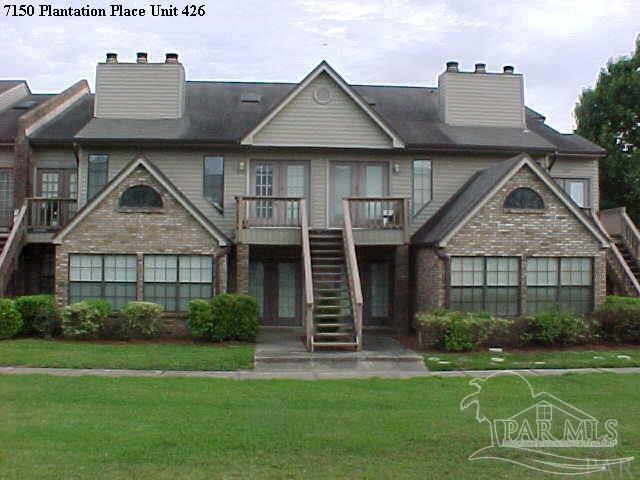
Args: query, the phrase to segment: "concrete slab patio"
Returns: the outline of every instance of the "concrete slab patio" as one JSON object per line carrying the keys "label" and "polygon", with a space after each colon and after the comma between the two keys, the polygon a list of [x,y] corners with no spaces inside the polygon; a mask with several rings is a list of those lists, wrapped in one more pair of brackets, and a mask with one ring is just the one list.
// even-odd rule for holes
{"label": "concrete slab patio", "polygon": [[394,371],[410,373],[427,372],[421,355],[406,348],[388,334],[376,332],[366,332],[363,336],[363,349],[357,352],[345,350],[325,350],[310,352],[305,348],[303,341],[303,333],[300,329],[278,328],[263,328],[258,338],[255,353],[255,371],[260,372],[304,372],[337,374],[341,372],[345,373]]}

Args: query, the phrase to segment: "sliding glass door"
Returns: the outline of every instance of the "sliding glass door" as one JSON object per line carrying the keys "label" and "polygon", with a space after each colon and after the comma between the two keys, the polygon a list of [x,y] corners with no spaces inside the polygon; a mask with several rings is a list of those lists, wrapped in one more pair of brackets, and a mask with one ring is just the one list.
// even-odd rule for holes
{"label": "sliding glass door", "polygon": [[[306,162],[281,161],[259,161],[252,161],[251,182],[251,190],[253,195],[261,197],[308,197],[308,170]],[[299,216],[299,202],[276,202],[266,199],[256,202],[255,213],[256,217],[262,219],[276,219],[278,224],[295,224]]]}
{"label": "sliding glass door", "polygon": [[9,227],[12,225],[13,217],[13,177],[11,169],[0,169],[0,227]]}

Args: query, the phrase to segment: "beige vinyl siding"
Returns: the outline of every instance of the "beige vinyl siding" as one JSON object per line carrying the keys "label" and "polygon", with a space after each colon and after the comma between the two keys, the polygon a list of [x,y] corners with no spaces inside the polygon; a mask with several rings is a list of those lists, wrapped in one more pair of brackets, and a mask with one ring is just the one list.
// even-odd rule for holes
{"label": "beige vinyl siding", "polygon": [[[321,74],[302,91],[253,137],[253,145],[280,145],[334,147],[390,148],[393,140],[326,74]],[[330,93],[330,101],[326,104],[318,103],[313,96],[318,88],[327,89]]]}
{"label": "beige vinyl siding", "polygon": [[14,154],[14,150],[11,146],[6,148],[0,148],[0,168],[13,168],[15,164]]}
{"label": "beige vinyl siding", "polygon": [[561,157],[555,163],[550,173],[553,178],[571,178],[578,179],[587,178],[590,182],[590,198],[591,208],[599,209],[599,179],[598,160],[594,158],[573,158]]}
{"label": "beige vinyl siding", "polygon": [[64,149],[62,148],[38,148],[33,151],[33,162],[36,168],[54,168],[75,169],[77,166],[76,156],[71,148]]}
{"label": "beige vinyl siding", "polygon": [[439,78],[440,103],[444,122],[451,125],[464,126],[483,126],[524,128],[524,94],[523,77],[519,75],[485,74],[444,72]]}
{"label": "beige vinyl siding", "polygon": [[185,75],[184,68],[179,64],[98,64],[96,78],[95,117],[101,118],[157,119],[178,118],[182,116],[184,109],[185,83]]}
{"label": "beige vinyl siding", "polygon": [[[236,210],[235,196],[244,195],[246,188],[246,174],[239,171],[239,162],[245,158],[240,153],[227,153],[214,150],[157,150],[153,149],[142,152],[149,161],[162,171],[172,182],[206,217],[227,235],[231,236],[235,235]],[[224,211],[222,215],[203,195],[203,158],[207,155],[223,155],[225,160],[224,169]],[[115,177],[136,155],[136,151],[120,149],[101,149],[82,150],[81,162],[79,173],[79,187],[80,205],[86,204],[87,184],[87,159],[89,154],[109,154],[108,172],[109,180]]]}

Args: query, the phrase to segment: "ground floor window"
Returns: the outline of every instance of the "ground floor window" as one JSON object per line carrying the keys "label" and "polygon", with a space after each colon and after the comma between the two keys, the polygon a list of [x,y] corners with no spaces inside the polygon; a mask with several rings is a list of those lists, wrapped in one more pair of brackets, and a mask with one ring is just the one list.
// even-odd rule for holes
{"label": "ground floor window", "polygon": [[144,300],[164,305],[165,311],[173,312],[178,311],[187,311],[189,302],[194,299],[208,299],[212,297],[213,279],[213,260],[211,256],[197,255],[144,255],[144,285],[143,294]]}
{"label": "ground floor window", "polygon": [[137,255],[97,255],[71,254],[70,258],[69,289],[69,302],[73,303],[89,299],[103,299],[109,302],[114,309],[119,309],[128,302],[136,299],[137,265]]}
{"label": "ground floor window", "polygon": [[520,303],[520,269],[518,257],[451,257],[449,308],[453,310],[468,311],[485,311],[497,316],[518,316]]}
{"label": "ground floor window", "polygon": [[555,308],[562,310],[569,310],[584,314],[591,312],[593,305],[593,276],[592,272],[593,264],[592,259],[588,257],[554,258],[527,258],[527,309],[529,313],[535,313],[544,310]]}
{"label": "ground floor window", "polygon": [[371,280],[371,316],[385,318],[389,317],[390,303],[389,301],[391,288],[389,280],[389,263],[385,262],[378,262],[370,264]]}

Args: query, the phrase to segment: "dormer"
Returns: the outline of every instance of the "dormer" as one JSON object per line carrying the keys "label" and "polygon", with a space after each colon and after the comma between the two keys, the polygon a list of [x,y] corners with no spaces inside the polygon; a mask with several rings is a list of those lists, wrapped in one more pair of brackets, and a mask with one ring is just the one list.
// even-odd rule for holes
{"label": "dormer", "polygon": [[477,63],[473,72],[460,71],[458,63],[453,61],[447,63],[445,71],[438,76],[439,103],[441,120],[448,125],[457,126],[506,127],[525,129],[524,85],[523,75],[514,73],[513,66],[504,66],[502,73],[487,72],[485,63]]}
{"label": "dormer", "polygon": [[185,100],[185,71],[183,65],[179,63],[177,54],[168,53],[163,63],[149,63],[147,53],[139,52],[135,63],[120,63],[116,53],[107,53],[106,62],[97,64],[96,76],[95,118],[129,119],[174,119],[183,117]]}

